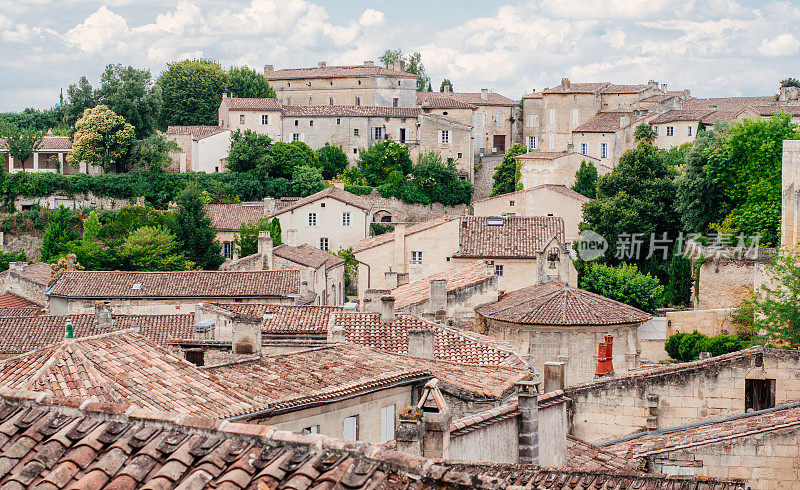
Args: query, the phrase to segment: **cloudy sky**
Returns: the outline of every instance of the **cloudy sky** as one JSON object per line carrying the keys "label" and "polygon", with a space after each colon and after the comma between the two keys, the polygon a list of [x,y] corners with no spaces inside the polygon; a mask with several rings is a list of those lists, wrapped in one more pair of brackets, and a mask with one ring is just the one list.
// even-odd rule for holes
{"label": "cloudy sky", "polygon": [[109,0],[102,2],[78,0],[0,0],[0,112],[50,106],[58,100],[58,92],[85,74],[94,84],[107,63],[121,63],[150,68],[155,76],[172,60],[201,56],[217,59],[225,65],[248,65],[260,70],[267,63],[279,68],[313,65],[325,59],[329,64],[358,64],[365,60],[374,60],[389,47],[419,52],[436,88],[443,77],[451,78],[457,91],[474,91],[487,87],[515,99],[532,89],[556,85],[564,75],[575,81],[644,82],[653,78],[675,89],[690,88],[696,96],[764,95],[776,93],[779,79],[800,74],[800,0],[773,2],[725,0],[549,0],[498,2],[473,0],[441,1],[261,0],[239,1],[177,0]]}

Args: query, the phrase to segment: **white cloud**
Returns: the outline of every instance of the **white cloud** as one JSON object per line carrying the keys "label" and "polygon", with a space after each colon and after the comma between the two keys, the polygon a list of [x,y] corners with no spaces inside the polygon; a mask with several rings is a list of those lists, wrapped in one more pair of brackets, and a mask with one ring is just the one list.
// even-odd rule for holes
{"label": "white cloud", "polygon": [[112,47],[116,48],[122,37],[126,35],[129,29],[126,20],[121,16],[111,11],[103,5],[82,23],[69,30],[64,36],[65,40],[72,44],[76,45],[82,50],[89,53],[97,53]]}
{"label": "white cloud", "polygon": [[12,20],[8,17],[4,15],[0,14],[0,30],[10,28],[13,24]]}
{"label": "white cloud", "polygon": [[364,27],[378,26],[384,24],[384,12],[368,8],[364,11],[359,20],[359,24]]}
{"label": "white cloud", "polygon": [[181,0],[174,11],[158,15],[156,19],[155,23],[138,27],[134,30],[145,32],[152,33],[162,32],[174,35],[182,35],[187,27],[195,24],[199,24],[202,20],[202,16],[200,8],[193,3],[187,0]]}
{"label": "white cloud", "polygon": [[771,57],[789,57],[797,55],[800,51],[800,42],[791,34],[786,33],[777,36],[771,39],[764,39],[757,50],[762,54]]}

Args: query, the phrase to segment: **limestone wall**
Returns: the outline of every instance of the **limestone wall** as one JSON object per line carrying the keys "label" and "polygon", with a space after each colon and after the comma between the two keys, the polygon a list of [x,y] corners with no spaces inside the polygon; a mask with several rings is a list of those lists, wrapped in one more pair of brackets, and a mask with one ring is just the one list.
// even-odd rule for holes
{"label": "limestone wall", "polygon": [[394,197],[386,198],[382,197],[375,189],[371,194],[365,197],[373,202],[373,214],[380,211],[388,212],[392,217],[392,222],[399,222],[412,223],[421,222],[441,216],[445,214],[458,216],[466,213],[467,205],[463,205],[447,206],[437,202],[428,205],[422,204],[418,204],[406,203]]}
{"label": "limestone wall", "polygon": [[458,461],[475,461],[479,462],[488,461],[495,463],[518,463],[518,424],[517,417],[512,417],[461,435],[451,436],[450,443],[450,459]]}
{"label": "limestone wall", "polygon": [[693,290],[692,299],[697,310],[705,309],[733,308],[739,305],[742,300],[752,295],[758,263],[752,260],[732,260],[707,258],[700,268],[699,279],[699,300]]}

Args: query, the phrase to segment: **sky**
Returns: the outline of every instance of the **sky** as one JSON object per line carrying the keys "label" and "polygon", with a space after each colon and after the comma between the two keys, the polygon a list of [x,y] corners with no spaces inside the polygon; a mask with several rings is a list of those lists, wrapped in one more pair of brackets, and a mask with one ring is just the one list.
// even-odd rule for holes
{"label": "sky", "polygon": [[779,80],[800,75],[800,0],[771,2],[724,0],[546,0],[499,2],[469,0],[441,1],[257,0],[242,1],[180,0],[108,0],[99,2],[84,0],[0,0],[0,112],[50,107],[58,101],[59,92],[85,75],[95,86],[106,64],[115,63],[150,69],[155,79],[169,62],[192,57],[214,58],[226,66],[247,65],[261,71],[266,63],[279,68],[313,66],[320,60],[332,64],[359,64],[366,60],[376,60],[387,48],[419,53],[436,90],[443,78],[450,78],[456,91],[478,91],[484,87],[512,98],[558,84],[563,76],[577,82],[643,83],[654,79],[674,90],[688,89],[697,97],[777,94]]}

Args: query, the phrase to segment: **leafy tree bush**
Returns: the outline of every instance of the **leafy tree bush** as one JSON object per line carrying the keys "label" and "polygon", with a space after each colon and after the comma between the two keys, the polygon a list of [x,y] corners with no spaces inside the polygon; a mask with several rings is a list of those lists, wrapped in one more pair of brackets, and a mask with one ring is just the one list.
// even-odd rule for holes
{"label": "leafy tree bush", "polygon": [[266,168],[271,165],[271,156],[272,140],[266,135],[262,135],[254,132],[248,129],[243,132],[238,129],[231,134],[231,140],[230,149],[226,165],[231,172],[246,172],[260,168]]}
{"label": "leafy tree bush", "polygon": [[413,164],[407,146],[388,140],[383,140],[377,142],[367,149],[359,149],[359,157],[357,164],[361,174],[368,184],[372,186],[378,186],[384,183],[391,172],[398,171],[403,175],[407,175],[411,172]]}
{"label": "leafy tree bush", "polygon": [[203,270],[216,270],[225,261],[220,252],[220,246],[216,238],[216,233],[211,225],[211,221],[205,212],[203,203],[200,197],[200,192],[197,186],[192,185],[186,188],[177,195],[177,208],[172,229],[180,251],[185,255],[186,259],[192,262],[199,268]]}
{"label": "leafy tree bush", "polygon": [[232,97],[251,98],[276,98],[275,92],[263,75],[259,73],[251,68],[245,66],[243,67],[231,67],[228,72],[228,89]]}
{"label": "leafy tree bush", "polygon": [[108,64],[101,78],[101,88],[96,92],[100,103],[109,107],[112,111],[121,116],[134,127],[136,138],[143,139],[153,134],[157,128],[162,105],[161,88],[153,83],[149,69],[137,69],[131,66],[124,67],[120,64]]}
{"label": "leafy tree bush", "polygon": [[738,333],[734,335],[721,335],[713,337],[709,337],[703,334],[698,333],[696,329],[693,333],[676,333],[670,336],[665,344],[665,350],[671,358],[684,362],[696,360],[701,352],[709,352],[713,356],[718,356],[741,350],[747,348],[749,344],[746,334]]}
{"label": "leafy tree bush", "polygon": [[341,174],[347,167],[349,162],[346,155],[340,146],[331,145],[327,142],[323,147],[318,149],[316,152],[318,163],[322,173],[323,178],[330,180]]}
{"label": "leafy tree bush", "polygon": [[71,242],[77,239],[77,234],[74,228],[75,222],[75,216],[73,211],[63,206],[59,206],[56,210],[51,211],[49,223],[44,232],[43,241],[40,250],[41,260],[44,262],[50,262],[67,252]]}
{"label": "leafy tree bush", "polygon": [[439,89],[440,93],[445,91],[445,87],[448,87],[450,92],[454,92],[453,86],[452,82],[448,79],[444,79],[441,84]]}
{"label": "leafy tree bush", "polygon": [[327,187],[323,181],[321,172],[317,168],[303,165],[297,167],[293,170],[291,182],[292,191],[296,196],[304,197],[320,191]]}
{"label": "leafy tree bush", "polygon": [[180,61],[168,64],[166,69],[157,80],[162,92],[163,105],[161,121],[162,130],[171,125],[216,125],[218,121],[218,108],[221,102],[222,95],[228,88],[228,75],[216,61],[205,59],[193,59]]}
{"label": "leafy tree bush", "polygon": [[685,335],[682,339],[678,348],[679,359],[686,362],[696,359],[701,351],[700,348],[704,340],[709,337],[699,333],[695,330],[693,333]]}
{"label": "leafy tree bush", "polygon": [[[101,227],[97,234],[97,238],[104,243],[111,249],[118,249],[127,237],[129,233],[139,228],[147,226],[157,228],[170,228],[174,218],[171,212],[160,211],[148,206],[132,206],[121,209],[112,220]],[[84,221],[84,228],[86,228],[86,221]]]}
{"label": "leafy tree bush", "polygon": [[69,86],[67,90],[67,102],[64,106],[63,116],[62,114],[63,121],[68,127],[73,127],[75,123],[84,113],[86,109],[90,109],[94,107],[99,103],[99,99],[98,95],[85,76],[81,76],[78,82]]}
{"label": "leafy tree bush", "polygon": [[677,360],[681,360],[680,359],[679,349],[681,341],[687,334],[681,332],[677,332],[669,337],[665,343],[665,350],[670,357]]}
{"label": "leafy tree bush", "polygon": [[134,128],[121,117],[104,105],[99,105],[91,109],[87,109],[84,114],[75,124],[75,132],[72,152],[67,154],[67,163],[77,168],[82,161],[92,165],[100,166],[107,171],[114,167],[120,172],[134,142]]}
{"label": "leafy tree bush", "polygon": [[279,219],[276,217],[274,217],[271,222],[270,233],[274,247],[282,244],[282,233]]}
{"label": "leafy tree bush", "polygon": [[517,162],[514,157],[521,155],[527,152],[527,148],[520,144],[515,144],[508,149],[503,157],[502,161],[496,170],[493,179],[492,196],[503,194],[517,190],[517,184],[520,183],[520,169]]}
{"label": "leafy tree bush", "polygon": [[588,264],[580,281],[581,288],[640,309],[649,313],[655,313],[656,309],[664,307],[664,287],[660,285],[658,279],[648,274],[642,274],[635,265],[623,264],[615,267],[597,263]]}
{"label": "leafy tree bush", "polygon": [[306,143],[298,141],[294,141],[290,143],[277,142],[272,145],[271,151],[272,159],[267,165],[266,174],[272,177],[277,177],[292,178],[295,169],[301,167],[316,167],[318,163],[316,154]]}
{"label": "leafy tree bush", "polygon": [[759,335],[765,342],[788,345],[793,348],[800,348],[800,252],[793,249],[786,248],[781,250],[775,259],[767,267],[767,274],[772,281],[765,281],[761,288],[752,299],[745,301],[745,308],[753,310],[753,332]]}
{"label": "leafy tree bush", "polygon": [[6,145],[9,155],[20,162],[23,171],[25,170],[24,163],[29,158],[41,147],[42,141],[42,133],[29,129],[19,129],[15,128],[7,132],[6,139]]}
{"label": "leafy tree bush", "polygon": [[578,170],[576,173],[576,180],[572,187],[572,189],[588,198],[593,199],[596,197],[596,192],[598,177],[598,172],[596,167],[593,162],[582,161]]}
{"label": "leafy tree bush", "polygon": [[24,261],[28,261],[27,255],[23,249],[18,251],[4,252],[0,251],[0,272],[8,270],[11,262]]}
{"label": "leafy tree bush", "polygon": [[656,138],[656,134],[652,127],[649,124],[643,123],[637,126],[634,132],[634,136],[635,140],[645,144],[652,145],[652,144]]}
{"label": "leafy tree bush", "polygon": [[136,140],[133,144],[131,150],[131,154],[128,160],[128,166],[133,169],[144,170],[154,172],[164,172],[172,163],[172,159],[169,152],[181,151],[179,146],[176,141],[168,140],[161,134],[153,134],[146,137],[142,140]]}
{"label": "leafy tree bush", "polygon": [[370,186],[362,185],[345,185],[344,190],[353,194],[360,195],[369,195],[374,188]]}
{"label": "leafy tree bush", "polygon": [[143,271],[157,271],[186,270],[188,265],[186,258],[178,250],[178,246],[173,235],[166,228],[145,226],[131,232],[122,244],[119,253],[124,263],[130,270]]}
{"label": "leafy tree bush", "polygon": [[258,237],[260,231],[271,231],[272,226],[268,216],[262,216],[259,220],[254,223],[250,222],[243,222],[239,227],[238,232],[234,239],[235,246],[238,248],[240,257],[245,257],[254,254],[258,252]]}
{"label": "leafy tree bush", "polygon": [[693,282],[692,265],[690,260],[681,256],[675,255],[671,258],[668,270],[668,281],[665,294],[666,304],[676,306],[687,306],[691,304],[691,294]]}

